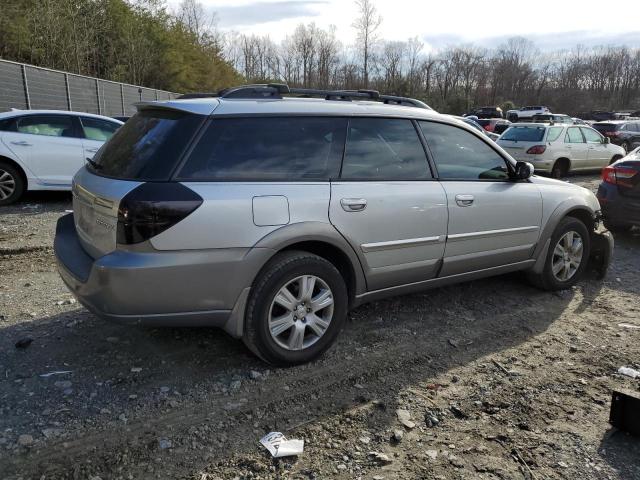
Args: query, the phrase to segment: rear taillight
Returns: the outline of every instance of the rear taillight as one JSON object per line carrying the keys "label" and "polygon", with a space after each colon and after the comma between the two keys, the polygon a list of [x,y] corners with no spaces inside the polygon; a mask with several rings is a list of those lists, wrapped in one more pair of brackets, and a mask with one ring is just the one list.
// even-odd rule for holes
{"label": "rear taillight", "polygon": [[546,151],[546,146],[544,145],[537,145],[529,148],[526,152],[528,154],[535,154],[533,155],[542,154]]}
{"label": "rear taillight", "polygon": [[203,199],[195,192],[179,183],[153,183],[149,182],[141,185],[130,192],[121,200],[118,212],[117,233],[117,244],[136,244],[149,239],[173,226],[188,216],[203,203]]}
{"label": "rear taillight", "polygon": [[607,183],[624,187],[633,187],[633,184],[628,181],[638,173],[638,171],[632,168],[626,167],[607,166],[602,171],[602,180]]}

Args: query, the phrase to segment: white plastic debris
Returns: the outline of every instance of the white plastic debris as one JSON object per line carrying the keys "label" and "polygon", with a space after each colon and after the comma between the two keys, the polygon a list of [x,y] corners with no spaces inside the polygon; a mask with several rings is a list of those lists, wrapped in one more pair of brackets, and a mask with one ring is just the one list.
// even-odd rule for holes
{"label": "white plastic debris", "polygon": [[634,330],[640,330],[640,325],[636,325],[627,323],[619,323],[618,326],[622,328]]}
{"label": "white plastic debris", "polygon": [[304,440],[293,439],[289,440],[280,432],[270,432],[261,439],[260,442],[264,447],[268,449],[272,456],[276,458],[299,455],[304,451]]}
{"label": "white plastic debris", "polygon": [[72,371],[67,371],[69,370],[65,371],[54,371],[41,374],[39,376],[43,378],[46,378],[51,376],[60,375],[72,373]]}
{"label": "white plastic debris", "polygon": [[628,376],[635,379],[636,378],[640,378],[640,371],[627,367],[621,367],[618,369],[618,373],[622,375]]}

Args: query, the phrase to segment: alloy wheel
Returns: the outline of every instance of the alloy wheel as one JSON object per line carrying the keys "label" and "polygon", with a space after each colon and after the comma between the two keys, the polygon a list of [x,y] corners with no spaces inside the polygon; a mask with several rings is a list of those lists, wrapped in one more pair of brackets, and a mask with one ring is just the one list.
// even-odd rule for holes
{"label": "alloy wheel", "polygon": [[574,231],[568,231],[561,237],[554,248],[552,262],[552,271],[555,278],[562,282],[566,282],[574,276],[580,267],[583,259],[583,240],[580,234]]}
{"label": "alloy wheel", "polygon": [[287,350],[303,350],[316,343],[326,333],[332,319],[334,310],[334,302],[333,293],[325,281],[315,275],[303,275],[288,281],[277,292],[272,302],[269,312],[268,326],[271,337],[279,346]]}
{"label": "alloy wheel", "polygon": [[15,192],[16,184],[14,177],[7,171],[0,168],[0,200],[4,200],[10,197]]}

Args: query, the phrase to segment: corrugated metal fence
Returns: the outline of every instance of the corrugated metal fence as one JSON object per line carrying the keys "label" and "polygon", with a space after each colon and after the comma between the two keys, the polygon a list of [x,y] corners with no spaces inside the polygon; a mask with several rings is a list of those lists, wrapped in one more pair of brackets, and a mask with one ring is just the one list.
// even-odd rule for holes
{"label": "corrugated metal fence", "polygon": [[164,100],[174,98],[180,94],[74,74],[0,59],[0,111],[6,111],[11,108],[69,110],[100,114],[109,116],[132,115],[135,111],[134,103],[147,100]]}

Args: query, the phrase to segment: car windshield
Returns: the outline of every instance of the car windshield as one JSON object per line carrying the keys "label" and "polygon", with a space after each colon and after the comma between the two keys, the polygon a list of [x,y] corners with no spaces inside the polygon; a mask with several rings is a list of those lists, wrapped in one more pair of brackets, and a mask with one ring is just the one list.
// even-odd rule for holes
{"label": "car windshield", "polygon": [[522,127],[511,127],[504,132],[501,137],[501,140],[514,141],[532,142],[536,142],[541,141],[544,136],[545,131],[546,127],[536,127],[532,126],[528,127]]}

